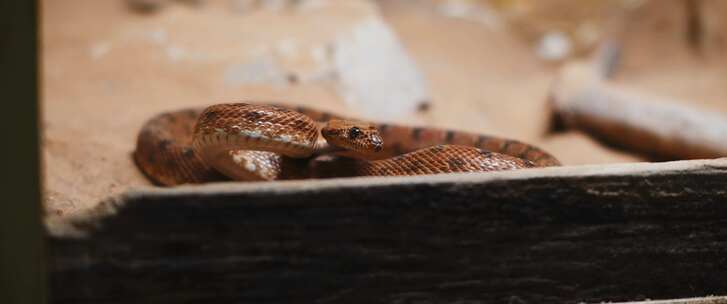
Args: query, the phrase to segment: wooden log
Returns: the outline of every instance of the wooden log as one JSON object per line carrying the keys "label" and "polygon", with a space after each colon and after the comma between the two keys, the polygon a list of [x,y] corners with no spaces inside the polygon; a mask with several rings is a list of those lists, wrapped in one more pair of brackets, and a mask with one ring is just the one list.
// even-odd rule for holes
{"label": "wooden log", "polygon": [[551,92],[551,104],[555,119],[560,126],[584,131],[610,144],[660,160],[714,158],[727,156],[727,116],[687,106],[689,102],[673,100],[606,82],[591,64],[573,63],[565,66]]}
{"label": "wooden log", "polygon": [[[97,210],[79,219],[57,218],[48,220],[52,299],[54,303],[222,302],[249,303],[483,303],[498,302],[519,303],[627,301],[727,295],[727,159],[712,160],[535,169],[495,173],[387,178],[361,178],[263,183],[227,183],[170,189],[144,188],[107,201]],[[707,298],[693,301],[681,300],[666,303],[725,303],[725,298]]]}

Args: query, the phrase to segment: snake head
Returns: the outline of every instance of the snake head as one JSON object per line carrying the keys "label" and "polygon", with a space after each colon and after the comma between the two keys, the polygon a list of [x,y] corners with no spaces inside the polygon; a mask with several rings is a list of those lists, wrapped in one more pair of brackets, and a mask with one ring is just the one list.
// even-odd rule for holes
{"label": "snake head", "polygon": [[321,134],[325,138],[329,145],[356,153],[356,154],[369,155],[379,152],[383,149],[383,141],[376,126],[371,123],[349,120],[338,120],[334,119],[329,121],[321,130]]}

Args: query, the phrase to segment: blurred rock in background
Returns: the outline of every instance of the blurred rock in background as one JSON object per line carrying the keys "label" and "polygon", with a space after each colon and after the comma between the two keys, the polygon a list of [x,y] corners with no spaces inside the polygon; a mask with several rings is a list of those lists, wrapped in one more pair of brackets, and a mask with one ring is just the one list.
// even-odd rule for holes
{"label": "blurred rock in background", "polygon": [[480,20],[490,25],[505,26],[528,41],[533,47],[534,52],[543,60],[552,61],[561,61],[573,56],[583,55],[594,48],[604,34],[608,34],[607,27],[612,20],[620,18],[642,5],[646,0],[582,0],[578,1],[568,0],[431,0],[439,6],[441,11],[451,16]]}
{"label": "blurred rock in background", "polygon": [[[272,33],[268,36],[263,36],[266,29],[282,26],[295,26],[281,17],[279,25],[267,23],[256,36],[263,38],[257,44],[245,42],[245,37],[220,41],[219,48],[225,48],[224,44],[244,43],[254,45],[244,62],[235,63],[235,55],[227,58],[215,56],[213,49],[197,52],[177,47],[167,47],[170,58],[208,60],[214,57],[231,63],[224,73],[225,84],[229,86],[260,85],[266,84],[280,87],[299,84],[314,83],[332,86],[348,107],[367,118],[393,119],[411,114],[424,106],[430,98],[424,77],[399,41],[396,35],[380,16],[375,2],[360,0],[337,1],[329,0],[257,0],[231,0],[228,7],[242,18],[259,10],[272,11],[308,19],[304,21],[311,32],[285,37]],[[144,11],[156,10],[179,1],[130,0],[131,7]],[[336,20],[352,14],[357,16],[337,25]],[[325,30],[316,31],[314,22],[329,27]],[[218,3],[194,1],[195,4],[220,5]],[[300,29],[289,28],[286,32],[300,32]]]}

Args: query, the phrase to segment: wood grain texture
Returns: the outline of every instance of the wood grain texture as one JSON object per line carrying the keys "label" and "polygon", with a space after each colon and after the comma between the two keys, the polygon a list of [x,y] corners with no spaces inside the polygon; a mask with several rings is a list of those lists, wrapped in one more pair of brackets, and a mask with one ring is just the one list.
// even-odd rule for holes
{"label": "wood grain texture", "polygon": [[727,159],[704,161],[550,168],[479,174],[385,178],[362,178],[246,184],[228,183],[170,189],[142,189],[104,202],[98,210],[84,217],[49,219],[51,288],[54,303],[220,302],[263,303],[523,303],[620,301],[696,297],[727,293]]}

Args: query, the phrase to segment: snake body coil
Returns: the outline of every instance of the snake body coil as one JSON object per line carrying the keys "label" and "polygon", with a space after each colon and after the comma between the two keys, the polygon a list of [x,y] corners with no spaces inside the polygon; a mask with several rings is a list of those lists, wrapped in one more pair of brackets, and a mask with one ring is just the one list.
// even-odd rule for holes
{"label": "snake body coil", "polygon": [[[189,109],[161,114],[149,120],[142,128],[138,136],[134,159],[142,171],[157,184],[176,185],[188,183],[199,183],[229,179],[252,180],[266,180],[334,176],[378,176],[431,174],[461,172],[481,172],[561,165],[557,159],[536,147],[517,141],[457,131],[366,123],[303,107],[292,108],[270,105],[238,104],[221,104],[202,109]],[[333,157],[334,161],[309,162],[309,158],[326,153],[332,153],[343,157]]]}

